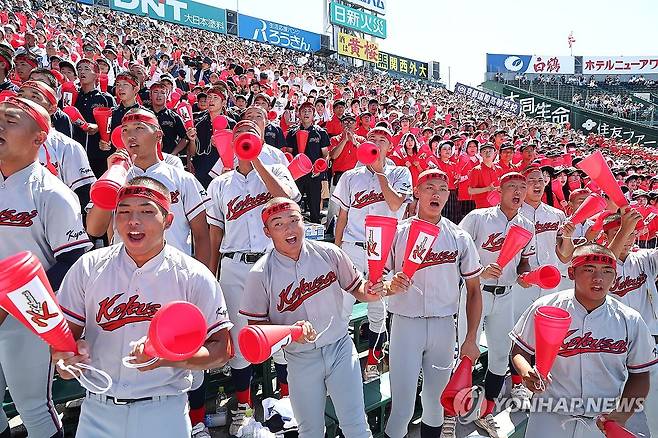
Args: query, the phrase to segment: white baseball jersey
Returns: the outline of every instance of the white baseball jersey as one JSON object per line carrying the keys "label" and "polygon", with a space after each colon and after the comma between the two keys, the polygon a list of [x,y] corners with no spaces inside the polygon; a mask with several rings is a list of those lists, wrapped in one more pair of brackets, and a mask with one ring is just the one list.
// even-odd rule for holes
{"label": "white baseball jersey", "polygon": [[316,342],[303,344],[293,343],[285,347],[285,351],[296,352],[309,350],[332,344],[347,335],[348,319],[343,310],[343,295],[357,289],[362,284],[362,277],[348,257],[341,249],[330,243],[304,240],[299,260],[295,261],[281,254],[275,248],[268,252],[254,266],[248,275],[239,312],[250,320],[269,320],[272,324],[289,325],[301,320],[309,321],[318,332],[328,329]]}
{"label": "white baseball jersey", "polygon": [[92,246],[83,226],[79,201],[75,195],[64,183],[35,161],[30,165],[6,178],[0,172],[0,247],[0,258],[4,258],[26,250],[31,251],[39,260],[46,271],[56,263],[55,257],[65,252],[77,249],[86,249]]}
{"label": "white baseball jersey", "polygon": [[641,249],[635,252],[630,252],[625,261],[617,260],[617,277],[609,292],[623,303],[639,312],[652,334],[658,335],[658,293],[656,289],[656,279],[658,275],[658,250],[654,249],[648,250]]}
{"label": "white baseball jersey", "polygon": [[86,152],[80,143],[67,136],[66,136],[51,128],[45,143],[39,150],[39,160],[42,165],[46,166],[48,159],[57,172],[57,177],[72,190],[75,190],[82,186],[92,184],[97,180],[90,166]]}
{"label": "white baseball jersey", "polygon": [[[348,218],[343,237],[343,242],[365,242],[365,216],[370,215],[377,215],[400,218],[404,215],[405,209],[401,207],[397,212],[392,212],[384,198],[378,177],[366,166],[359,166],[344,173],[338,182],[331,197],[331,201],[336,203],[340,208],[348,212]],[[410,171],[407,167],[393,166],[386,164],[382,170],[394,191],[410,200],[412,192]]]}
{"label": "white baseball jersey", "polygon": [[[280,150],[265,143],[264,144],[261,153],[259,154],[259,158],[264,165],[270,165],[279,164],[287,167],[289,163],[284,153]],[[221,174],[224,167],[221,157],[210,170],[209,175],[214,178]],[[237,156],[235,159],[235,166],[237,166]]]}
{"label": "white baseball jersey", "polygon": [[560,210],[541,202],[537,209],[524,202],[520,209],[520,213],[534,224],[535,231],[533,244],[535,249],[540,248],[542,250],[536,250],[534,255],[528,258],[531,270],[544,265],[551,265],[560,268],[561,264],[556,252],[557,238],[560,236],[559,231],[560,227],[566,222],[566,215]]}
{"label": "white baseball jersey", "polygon": [[[263,205],[273,197],[266,187],[257,171],[252,169],[246,176],[234,170],[223,174],[213,180],[207,189],[212,205],[208,207],[207,220],[209,224],[217,226],[225,231],[219,252],[264,252],[271,241],[264,233],[261,215]],[[267,167],[281,184],[292,191],[293,195],[292,199],[298,201],[301,197],[296,185],[288,169],[281,165],[273,165]]]}
{"label": "white baseball jersey", "polygon": [[[481,265],[486,266],[496,262],[509,228],[513,225],[518,225],[534,234],[534,224],[524,216],[519,213],[509,221],[499,206],[472,210],[464,217],[459,226],[471,235],[474,241],[480,257]],[[518,254],[505,266],[500,279],[481,279],[482,285],[511,286],[515,284],[518,276],[516,270],[522,257],[529,258],[535,254],[535,249],[533,245],[533,238],[519,254]]]}
{"label": "white baseball jersey", "polygon": [[[170,192],[171,200],[171,212],[175,215],[171,227],[165,232],[166,242],[190,256],[192,252],[190,221],[206,209],[210,200],[205,190],[193,174],[172,166],[162,161],[158,161],[157,163],[145,170],[134,166],[129,169],[129,179],[139,176],[147,176],[153,178],[166,186]],[[115,225],[113,243],[121,242],[121,238],[117,232]]]}
{"label": "white baseball jersey", "polygon": [[578,243],[586,238],[586,234],[589,230],[594,224],[594,222],[590,220],[587,220],[582,223],[575,225],[575,230],[572,236],[574,243]]}
{"label": "white baseball jersey", "polygon": [[[191,371],[170,367],[163,367],[145,373],[123,366],[122,358],[131,352],[130,343],[148,335],[149,323],[157,311],[164,305],[170,302],[180,300],[195,304],[202,312],[206,318],[208,338],[217,331],[231,327],[221,289],[211,272],[205,266],[170,245],[166,245],[160,253],[140,268],[127,253],[122,243],[87,253],[75,263],[64,278],[58,299],[66,318],[73,323],[85,327],[85,339],[89,345],[92,365],[107,372],[112,377],[114,384],[106,394],[118,398],[137,398],[168,395],[177,395],[190,390],[192,383]],[[97,378],[93,372],[86,376],[93,381]]]}
{"label": "white baseball jersey", "polygon": [[[629,373],[637,373],[646,372],[658,362],[655,343],[639,313],[609,296],[601,306],[589,312],[576,300],[573,289],[569,289],[542,297],[533,303],[524,313],[510,334],[514,343],[527,352],[534,355],[536,346],[534,317],[536,309],[541,306],[555,306],[566,310],[571,314],[572,322],[551,371],[552,381],[545,392],[532,396],[544,400],[576,397],[580,399],[615,398],[620,396]],[[601,413],[593,403],[588,411],[576,405],[569,415],[583,415],[594,417]]]}
{"label": "white baseball jersey", "polygon": [[181,159],[177,156],[166,153],[163,153],[163,160],[164,162],[182,170],[186,170],[183,164]]}
{"label": "white baseball jersey", "polygon": [[[461,278],[468,279],[477,277],[482,269],[474,242],[470,235],[446,218],[442,218],[438,224],[440,231],[433,245],[425,255],[422,262],[413,276],[413,286],[407,291],[389,297],[389,306],[388,310],[392,313],[408,317],[442,317],[452,315],[458,312],[458,304],[460,296],[459,285]],[[411,218],[398,226],[387,264],[387,268],[397,273],[402,271],[411,222]],[[421,289],[422,295],[416,288]]]}

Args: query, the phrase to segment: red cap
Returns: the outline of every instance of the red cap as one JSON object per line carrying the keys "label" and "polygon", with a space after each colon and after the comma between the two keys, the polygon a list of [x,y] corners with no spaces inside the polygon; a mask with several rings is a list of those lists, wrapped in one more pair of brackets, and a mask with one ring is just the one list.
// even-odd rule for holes
{"label": "red cap", "polygon": [[368,133],[367,138],[370,140],[373,135],[381,135],[387,138],[389,142],[393,143],[392,142],[392,136],[391,132],[387,129],[383,127],[373,127]]}
{"label": "red cap", "polygon": [[500,184],[501,186],[507,182],[515,180],[526,182],[526,180],[525,176],[520,173],[516,172],[509,172],[505,174],[500,178]]}

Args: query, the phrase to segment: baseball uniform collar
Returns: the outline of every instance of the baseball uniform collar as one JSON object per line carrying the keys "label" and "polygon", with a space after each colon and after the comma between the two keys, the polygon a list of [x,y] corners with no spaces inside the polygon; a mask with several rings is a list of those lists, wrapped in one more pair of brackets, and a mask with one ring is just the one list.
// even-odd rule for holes
{"label": "baseball uniform collar", "polygon": [[306,258],[307,258],[309,253],[308,248],[308,243],[305,238],[302,243],[302,246],[299,259],[300,260],[296,261],[282,254],[274,247],[273,253],[277,260],[286,267],[294,267],[298,263],[303,263]]}
{"label": "baseball uniform collar", "polygon": [[136,176],[147,175],[152,172],[158,169],[164,162],[165,161],[158,160],[157,162],[146,169],[144,170],[134,165],[132,166],[132,170],[135,174]]}
{"label": "baseball uniform collar", "polygon": [[4,183],[11,183],[15,181],[20,184],[24,183],[35,170],[38,170],[39,167],[42,167],[39,161],[37,160],[24,168],[14,173],[10,177],[5,177],[0,171],[0,180]]}
{"label": "baseball uniform collar", "polygon": [[142,267],[138,267],[132,258],[128,255],[126,250],[125,245],[122,244],[122,248],[120,253],[125,262],[132,270],[137,271],[143,272],[155,270],[160,266],[168,254],[169,248],[165,240],[165,245],[162,251],[161,251],[154,257],[145,263]]}
{"label": "baseball uniform collar", "polygon": [[591,315],[593,316],[601,312],[605,312],[610,303],[611,299],[609,295],[606,296],[605,301],[602,305],[593,310],[594,311],[588,312],[584,307],[578,300],[575,295],[575,289],[572,289],[573,299],[572,298],[574,308],[582,315]]}

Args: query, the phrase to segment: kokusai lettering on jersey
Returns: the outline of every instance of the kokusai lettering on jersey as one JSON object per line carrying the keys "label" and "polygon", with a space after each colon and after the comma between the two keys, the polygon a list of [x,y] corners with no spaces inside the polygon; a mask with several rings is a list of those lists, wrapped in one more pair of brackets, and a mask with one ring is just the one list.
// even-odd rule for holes
{"label": "kokusai lettering on jersey", "polygon": [[280,300],[277,306],[277,310],[280,312],[284,312],[288,311],[292,312],[302,305],[305,300],[325,289],[337,280],[337,275],[332,271],[327,272],[329,273],[317,277],[311,282],[307,282],[304,277],[301,279],[298,287],[291,292],[292,287],[294,283],[290,283],[279,295]]}
{"label": "kokusai lettering on jersey", "polygon": [[364,191],[357,192],[354,196],[354,199],[352,205],[353,208],[362,208],[374,203],[381,202],[385,200],[382,192],[377,193],[373,189],[369,192]]}
{"label": "kokusai lettering on jersey", "polygon": [[8,297],[20,311],[24,314],[26,319],[37,333],[42,334],[47,332],[56,327],[63,320],[63,316],[54,300],[36,275],[30,282],[18,289],[8,293]]}
{"label": "kokusai lettering on jersey", "polygon": [[146,321],[150,321],[157,311],[161,306],[161,304],[152,302],[144,303],[138,301],[139,295],[133,295],[127,301],[116,305],[117,300],[125,294],[120,293],[113,296],[112,298],[108,297],[99,302],[99,309],[95,320],[104,331],[113,331],[128,324]]}
{"label": "kokusai lettering on jersey", "polygon": [[229,201],[227,205],[228,212],[226,216],[226,220],[235,220],[251,210],[264,204],[272,198],[272,194],[268,192],[266,193],[261,193],[253,197],[248,193],[243,200],[238,196]]}
{"label": "kokusai lettering on jersey", "polygon": [[578,330],[576,329],[570,329],[566,336],[560,351],[559,355],[563,357],[568,357],[580,354],[594,353],[622,354],[628,352],[628,342],[624,340],[614,340],[610,338],[601,338],[599,339],[592,337],[592,332],[587,332],[582,336],[577,336],[571,339],[567,339]]}
{"label": "kokusai lettering on jersey", "polygon": [[536,222],[538,223],[535,223],[535,233],[538,234],[549,231],[557,231],[559,228],[559,222],[555,222],[543,223]]}
{"label": "kokusai lettering on jersey", "polygon": [[382,259],[382,253],[381,249],[382,245],[381,227],[366,227],[367,240],[366,245],[367,260],[378,260],[378,261]]}
{"label": "kokusai lettering on jersey", "polygon": [[38,215],[37,210],[33,210],[30,212],[18,212],[15,210],[5,209],[0,212],[0,226],[30,227],[33,223],[32,219],[33,219]]}
{"label": "kokusai lettering on jersey", "polygon": [[494,233],[490,234],[486,241],[482,243],[482,249],[492,252],[499,252],[506,237],[502,235],[504,233]]}
{"label": "kokusai lettering on jersey", "polygon": [[443,264],[452,263],[456,263],[457,259],[458,251],[441,251],[437,253],[432,251],[431,247],[425,256],[422,263],[419,267],[419,270],[426,267]]}
{"label": "kokusai lettering on jersey", "polygon": [[420,232],[417,238],[412,251],[409,256],[409,260],[415,263],[420,264],[422,263],[428,250],[429,250],[431,246],[435,238],[436,237],[423,232]]}
{"label": "kokusai lettering on jersey", "polygon": [[610,292],[618,296],[623,297],[628,293],[641,287],[642,287],[648,278],[646,274],[642,273],[636,278],[632,278],[627,276],[621,277],[617,277],[616,281],[610,289]]}

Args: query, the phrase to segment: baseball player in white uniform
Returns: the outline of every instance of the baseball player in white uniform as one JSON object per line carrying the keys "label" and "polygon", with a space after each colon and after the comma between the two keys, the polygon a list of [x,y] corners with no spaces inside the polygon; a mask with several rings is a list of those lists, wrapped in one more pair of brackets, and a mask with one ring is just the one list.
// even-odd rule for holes
{"label": "baseball player in white uniform", "polygon": [[[157,152],[157,144],[161,140],[162,132],[154,114],[145,109],[137,108],[127,112],[122,121],[122,138],[127,150],[119,150],[115,155],[108,157],[108,167],[119,156],[125,159],[132,155],[133,164],[128,171],[129,177],[148,176],[157,180],[169,188],[174,221],[166,232],[168,244],[192,256],[192,239],[194,243],[194,257],[208,267],[210,261],[209,238],[206,219],[206,207],[209,200],[204,188],[192,174],[166,163],[159,158]],[[103,210],[94,205],[90,210],[87,217],[87,232],[93,236],[102,236],[112,221],[113,211]],[[120,242],[121,236],[113,232],[114,242]]]}
{"label": "baseball player in white uniform", "polygon": [[[46,140],[50,127],[50,117],[42,107],[27,99],[12,98],[0,103],[0,243],[0,260],[28,249],[39,259],[54,290],[57,291],[66,272],[91,244],[83,228],[79,202],[72,191],[38,162],[38,151]],[[51,397],[52,371],[48,346],[30,330],[3,310],[0,310],[0,399],[4,399],[7,386],[29,435],[36,437],[63,437],[61,425]],[[0,411],[0,438],[9,438],[10,431],[4,411]]]}
{"label": "baseball player in white uniform", "polygon": [[[376,161],[368,166],[359,166],[344,173],[338,182],[330,200],[338,205],[340,209],[336,222],[335,235],[335,243],[345,251],[360,272],[367,274],[367,264],[365,248],[366,239],[364,222],[367,215],[376,215],[400,218],[405,214],[403,206],[411,200],[411,175],[408,168],[391,165],[386,162],[386,156],[392,145],[392,135],[386,128],[376,127],[369,131],[367,139],[379,147],[379,154]],[[369,350],[364,380],[368,381],[378,378],[379,374],[378,364],[382,357],[381,347],[385,339],[384,333],[386,329],[386,313],[384,304],[380,301],[368,302],[368,312],[369,330],[368,334]],[[349,296],[346,301],[346,314],[350,314],[354,302]]]}
{"label": "baseball player in white uniform", "polygon": [[[646,325],[638,312],[607,295],[616,278],[615,257],[611,251],[596,244],[590,243],[575,248],[569,274],[575,281],[575,290],[566,290],[542,297],[530,306],[516,324],[510,335],[515,344],[512,353],[514,365],[523,377],[524,384],[535,393],[536,406],[543,407],[530,414],[525,436],[529,438],[560,437],[578,438],[601,437],[604,420],[612,420],[623,426],[629,417],[641,407],[649,389],[649,372],[658,362],[655,344]],[[547,379],[540,383],[540,377],[530,364],[536,350],[534,317],[536,309],[541,306],[554,306],[567,310],[572,318],[570,327]]]}
{"label": "baseball player in white uniform", "polygon": [[[173,222],[168,188],[153,178],[141,176],[133,179],[121,189],[115,217],[116,227],[123,243],[93,251],[81,258],[72,268],[63,281],[59,301],[77,342],[79,354],[53,352],[53,362],[63,359],[66,366],[82,362],[106,371],[113,378],[113,386],[104,395],[88,391],[83,403],[76,436],[82,438],[143,437],[147,426],[149,436],[176,437],[189,437],[192,429],[189,417],[186,392],[192,388],[191,370],[203,370],[220,366],[230,358],[232,348],[229,331],[231,327],[221,289],[214,277],[202,264],[165,242],[165,231]],[[152,364],[136,370],[123,366],[122,357],[133,356],[132,363],[141,364],[152,358],[143,352],[150,321],[159,308],[172,301],[187,301],[197,306],[206,318],[207,336],[204,344],[195,355],[185,361],[173,362],[161,358]],[[58,368],[63,378],[73,378],[71,374]]]}
{"label": "baseball player in white uniform", "polygon": [[[507,336],[514,324],[512,287],[517,281],[518,275],[529,270],[529,258],[534,255],[535,251],[532,241],[502,269],[496,262],[509,228],[514,224],[534,233],[534,224],[519,212],[525,199],[527,190],[526,179],[521,173],[511,172],[502,176],[500,180],[501,201],[499,206],[473,210],[464,217],[459,226],[472,236],[480,257],[480,261],[485,268],[480,277],[482,285],[482,322],[487,341],[488,351],[488,368],[485,378],[485,395],[487,405],[481,418],[474,420],[476,424],[487,431],[490,437],[498,438],[497,425],[493,416],[494,400],[501,391],[509,361],[511,342]],[[462,299],[458,321],[460,342],[465,338],[465,303]]]}
{"label": "baseball player in white uniform", "polygon": [[421,396],[423,410],[420,434],[421,438],[455,437],[456,417],[448,417],[445,422],[440,397],[451,375],[456,340],[456,330],[454,316],[458,311],[460,281],[464,281],[467,289],[466,308],[468,331],[459,353],[459,357],[468,356],[476,363],[480,353],[476,336],[481,317],[482,303],[479,275],[482,269],[474,242],[470,235],[442,215],[442,210],[450,195],[447,174],[437,169],[421,172],[413,194],[418,201],[418,218],[440,226],[439,235],[419,266],[411,281],[402,271],[411,220],[404,221],[398,228],[386,267],[396,273],[390,284],[389,310],[393,316],[389,352],[389,358],[392,406],[386,429],[387,436],[391,438],[401,438],[407,435],[407,429],[413,415],[418,377],[421,370],[423,374],[423,385]]}
{"label": "baseball player in white uniform", "polygon": [[275,198],[267,202],[262,213],[265,234],[272,239],[274,247],[259,260],[248,274],[240,311],[253,324],[277,324],[281,325],[302,324],[304,333],[299,340],[284,347],[289,373],[290,398],[301,438],[323,437],[324,433],[324,415],[327,392],[332,399],[342,431],[346,438],[372,437],[365,416],[361,375],[357,352],[348,332],[348,319],[344,312],[343,295],[348,292],[361,301],[377,300],[384,292],[382,281],[374,285],[365,282],[346,253],[332,244],[305,240],[302,214],[298,205],[289,199]]}
{"label": "baseball player in white uniform", "polygon": [[[208,192],[212,202],[207,217],[210,228],[211,254],[211,270],[215,273],[222,260],[218,278],[225,294],[230,318],[234,325],[231,332],[235,340],[240,329],[247,324],[247,318],[239,314],[241,300],[245,293],[244,289],[247,275],[256,262],[263,256],[270,243],[270,239],[264,233],[260,215],[263,205],[274,197],[288,197],[298,202],[301,196],[293,179],[286,167],[278,164],[266,167],[258,157],[252,161],[239,160],[236,170],[229,171],[214,179],[209,186]],[[241,427],[248,419],[244,414],[252,405],[250,389],[253,370],[249,363],[243,357],[238,347],[235,355],[229,362],[238,402],[237,410],[233,411],[230,434],[235,436]],[[288,394],[285,363],[281,354],[274,358],[281,394],[284,396]],[[234,137],[246,132],[251,132],[260,136],[259,126],[249,121],[242,121],[237,123],[234,129]]]}

